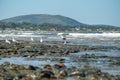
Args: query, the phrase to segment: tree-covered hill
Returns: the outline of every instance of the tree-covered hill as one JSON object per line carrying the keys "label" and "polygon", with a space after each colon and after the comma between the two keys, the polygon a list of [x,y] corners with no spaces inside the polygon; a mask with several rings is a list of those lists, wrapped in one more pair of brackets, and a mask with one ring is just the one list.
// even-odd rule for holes
{"label": "tree-covered hill", "polygon": [[0,22],[0,30],[7,30],[5,29],[10,30],[10,29],[21,30],[30,30],[37,31],[35,30],[42,31],[66,31],[81,32],[114,32],[112,31],[120,32],[120,27],[111,26],[105,25],[84,25],[80,26],[82,25],[76,26],[65,26],[57,24],[48,24],[50,23],[38,24],[27,23],[25,22],[20,23],[6,22]]}
{"label": "tree-covered hill", "polygon": [[26,15],[18,16],[6,19],[0,21],[6,22],[10,22],[19,23],[24,22],[36,24],[42,24],[46,23],[53,24],[57,24],[67,26],[65,25],[72,26],[76,26],[81,25],[83,24],[75,20],[74,19],[59,15],[55,15],[41,14],[32,14],[30,15]]}
{"label": "tree-covered hill", "polygon": [[111,32],[115,31],[120,32],[120,27],[113,26],[107,25],[90,25],[81,23],[73,19],[63,16],[59,15],[55,15],[41,14],[33,14],[29,15],[17,16],[15,17],[2,20],[0,20],[0,29],[3,30],[9,29],[22,30],[38,30],[42,31],[40,30],[51,31],[72,31],[77,32],[75,31],[80,32],[107,32],[107,31]]}

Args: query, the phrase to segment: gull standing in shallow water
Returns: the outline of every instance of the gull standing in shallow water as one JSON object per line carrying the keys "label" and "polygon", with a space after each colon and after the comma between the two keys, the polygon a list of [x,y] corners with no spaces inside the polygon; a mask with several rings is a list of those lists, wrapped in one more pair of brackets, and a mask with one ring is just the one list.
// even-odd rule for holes
{"label": "gull standing in shallow water", "polygon": [[40,39],[41,44],[43,41],[42,36]]}
{"label": "gull standing in shallow water", "polygon": [[9,44],[11,44],[11,42],[7,39],[4,41]]}
{"label": "gull standing in shallow water", "polygon": [[17,43],[18,41],[13,38],[12,37],[12,41]]}
{"label": "gull standing in shallow water", "polygon": [[69,35],[66,33],[59,33],[57,35],[61,37],[59,38],[62,38],[64,46],[67,42],[66,37],[66,35]]}
{"label": "gull standing in shallow water", "polygon": [[5,34],[4,34],[0,36],[4,39],[5,37],[5,42],[9,44],[11,44],[11,43],[7,38],[9,37]]}
{"label": "gull standing in shallow water", "polygon": [[31,41],[34,41],[33,37],[31,37]]}
{"label": "gull standing in shallow water", "polygon": [[65,34],[61,34],[60,36],[63,40],[64,41],[63,44],[66,44],[66,35]]}

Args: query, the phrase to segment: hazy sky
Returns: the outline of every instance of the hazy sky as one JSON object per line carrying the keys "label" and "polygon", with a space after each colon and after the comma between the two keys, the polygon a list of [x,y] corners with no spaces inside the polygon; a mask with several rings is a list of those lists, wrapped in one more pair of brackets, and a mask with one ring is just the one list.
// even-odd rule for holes
{"label": "hazy sky", "polygon": [[120,0],[0,0],[0,20],[3,19],[12,17],[21,15],[34,14],[44,14],[61,15],[66,16],[74,19],[80,22],[90,24],[104,24],[111,25],[120,26]]}

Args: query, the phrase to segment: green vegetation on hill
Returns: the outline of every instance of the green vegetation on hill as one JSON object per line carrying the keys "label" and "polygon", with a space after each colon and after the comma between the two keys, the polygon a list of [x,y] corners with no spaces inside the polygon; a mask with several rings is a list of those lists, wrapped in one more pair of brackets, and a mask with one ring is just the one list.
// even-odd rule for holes
{"label": "green vegetation on hill", "polygon": [[103,25],[84,25],[80,26],[82,25],[76,26],[65,26],[58,24],[48,24],[50,23],[38,24],[27,23],[25,22],[19,23],[5,22],[0,22],[0,30],[6,30],[7,28],[7,30],[11,29],[20,30],[30,30],[37,31],[35,30],[46,31],[67,31],[82,32],[109,32],[107,31],[111,32],[115,31],[119,32],[120,31],[120,27],[111,26]]}
{"label": "green vegetation on hill", "polygon": [[59,15],[55,15],[41,14],[31,14],[33,15],[28,15],[18,16],[6,19],[0,21],[7,22],[21,23],[24,22],[36,24],[42,24],[46,23],[53,24],[57,24],[67,26],[67,25],[72,26],[76,26],[81,25],[83,24],[73,19],[63,16]]}
{"label": "green vegetation on hill", "polygon": [[34,30],[45,31],[67,31],[82,32],[107,32],[107,31],[111,32],[115,31],[120,32],[120,27],[111,26],[107,25],[89,25],[81,23],[73,19],[59,15],[55,15],[41,14],[33,14],[31,15],[27,15],[19,16],[11,18],[5,19],[0,21],[0,29],[2,30],[6,30],[7,28],[7,30],[11,29],[20,30],[32,30],[36,31]]}

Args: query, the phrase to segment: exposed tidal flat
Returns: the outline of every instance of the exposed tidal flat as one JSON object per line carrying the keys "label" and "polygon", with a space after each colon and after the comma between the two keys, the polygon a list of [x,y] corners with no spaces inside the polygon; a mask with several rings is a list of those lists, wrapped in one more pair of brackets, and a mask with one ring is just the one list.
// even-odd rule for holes
{"label": "exposed tidal flat", "polygon": [[73,37],[67,36],[67,42],[64,46],[62,39],[57,36],[53,35],[50,35],[44,38],[43,39],[43,43],[39,42],[39,38],[35,37],[34,36],[34,41],[30,41],[30,37],[24,38],[14,38],[19,42],[12,42],[9,37],[10,44],[5,42],[5,38],[0,40],[0,80],[42,80],[41,77],[43,75],[42,72],[44,69],[47,64],[48,66],[52,68],[51,70],[54,74],[54,78],[51,79],[54,80],[62,80],[60,79],[67,80],[119,80],[120,78],[120,37],[98,37],[100,36],[92,37]]}

